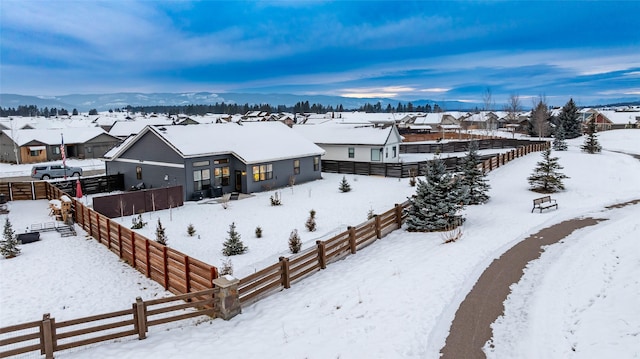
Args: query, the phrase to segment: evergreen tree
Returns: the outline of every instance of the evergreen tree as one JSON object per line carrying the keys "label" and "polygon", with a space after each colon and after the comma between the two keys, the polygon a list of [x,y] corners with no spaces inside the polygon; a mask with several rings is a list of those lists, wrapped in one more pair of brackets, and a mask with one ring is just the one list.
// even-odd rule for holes
{"label": "evergreen tree", "polygon": [[462,160],[458,168],[458,170],[461,174],[460,180],[462,185],[468,187],[468,195],[465,204],[479,204],[487,202],[489,198],[488,193],[490,186],[483,170],[478,168],[478,163],[480,163],[480,158],[478,154],[478,145],[477,141],[471,141],[469,144],[469,151],[465,157]]}
{"label": "evergreen tree", "polygon": [[78,115],[78,111],[75,107],[72,111],[72,115],[76,116]]}
{"label": "evergreen tree", "polygon": [[95,109],[91,109],[88,114],[91,115],[98,115],[98,111]]}
{"label": "evergreen tree", "polygon": [[12,228],[12,225],[8,217],[5,220],[4,228],[3,239],[0,243],[0,253],[6,258],[11,258],[15,257],[20,254],[20,250],[18,247],[18,242],[14,232]]}
{"label": "evergreen tree", "polygon": [[467,197],[468,188],[461,185],[460,181],[450,173],[446,171],[445,163],[441,159],[437,158],[427,163],[425,180],[418,178],[415,196],[409,198],[411,206],[405,210],[407,215],[406,222],[408,231],[420,231],[422,232],[446,230],[461,224],[464,220],[458,212],[464,208],[464,203]]}
{"label": "evergreen tree", "polygon": [[156,240],[158,243],[166,246],[168,241],[168,239],[165,232],[165,228],[163,227],[161,222],[159,218],[158,219],[156,230]]}
{"label": "evergreen tree", "polygon": [[553,149],[559,151],[566,151],[568,148],[565,138],[565,134],[564,127],[562,123],[559,123],[556,129],[553,144]]}
{"label": "evergreen tree", "polygon": [[244,246],[243,242],[241,241],[241,237],[239,233],[237,233],[235,224],[233,221],[229,228],[228,235],[229,235],[223,245],[222,255],[228,256],[237,255],[245,253],[248,249],[248,247]]}
{"label": "evergreen tree", "polygon": [[549,148],[542,153],[543,161],[538,162],[536,167],[530,177],[528,177],[528,181],[531,186],[531,190],[543,193],[551,193],[556,192],[565,188],[562,181],[569,177],[559,172],[563,167],[558,162],[558,157],[551,157],[551,148]]}
{"label": "evergreen tree", "polygon": [[350,185],[347,180],[345,176],[343,176],[343,178],[340,183],[339,188],[340,191],[343,192],[349,192],[351,189]]}
{"label": "evergreen tree", "polygon": [[292,253],[297,253],[300,251],[302,244],[300,237],[299,237],[297,229],[294,229],[291,233],[289,239],[289,248]]}
{"label": "evergreen tree", "polygon": [[307,230],[311,232],[316,231],[316,224],[315,217],[316,211],[312,209],[309,213],[311,213],[310,214],[305,224]]}
{"label": "evergreen tree", "polygon": [[578,109],[573,100],[574,99],[570,99],[563,107],[561,111],[558,116],[558,121],[564,129],[565,133],[565,139],[571,139],[576,138],[582,135],[581,129],[581,125],[580,116],[578,112]]}
{"label": "evergreen tree", "polygon": [[593,120],[588,124],[587,131],[587,136],[584,143],[581,147],[582,151],[592,154],[601,152],[601,146],[598,141],[596,136],[597,130],[595,120]]}
{"label": "evergreen tree", "polygon": [[193,224],[189,224],[187,228],[187,233],[190,237],[194,235],[196,232],[195,228]]}

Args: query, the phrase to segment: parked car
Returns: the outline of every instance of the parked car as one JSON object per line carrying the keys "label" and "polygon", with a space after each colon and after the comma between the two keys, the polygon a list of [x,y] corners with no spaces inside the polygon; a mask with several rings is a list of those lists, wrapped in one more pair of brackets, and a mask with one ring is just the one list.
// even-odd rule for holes
{"label": "parked car", "polygon": [[32,167],[31,176],[32,178],[45,180],[52,178],[60,178],[65,176],[72,177],[77,177],[82,176],[83,172],[82,168],[78,167],[72,167],[60,165],[52,164],[54,165],[38,165]]}

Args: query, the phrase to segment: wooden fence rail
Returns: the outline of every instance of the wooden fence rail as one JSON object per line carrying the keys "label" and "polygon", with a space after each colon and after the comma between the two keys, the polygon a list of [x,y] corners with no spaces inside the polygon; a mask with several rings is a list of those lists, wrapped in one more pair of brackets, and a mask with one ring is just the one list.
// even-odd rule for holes
{"label": "wooden fence rail", "polygon": [[144,301],[140,298],[128,309],[76,319],[58,322],[48,314],[44,315],[42,320],[6,327],[0,328],[0,359],[21,354],[38,351],[47,358],[53,358],[53,353],[110,340],[137,335],[140,340],[145,339],[149,327],[205,315],[214,316],[214,288],[203,291],[185,294],[172,297]]}

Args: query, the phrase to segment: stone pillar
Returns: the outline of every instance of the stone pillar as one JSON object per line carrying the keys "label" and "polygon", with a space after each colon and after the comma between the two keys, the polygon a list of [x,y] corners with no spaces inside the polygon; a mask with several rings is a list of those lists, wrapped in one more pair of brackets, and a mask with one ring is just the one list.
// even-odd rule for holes
{"label": "stone pillar", "polygon": [[213,284],[215,287],[214,295],[215,301],[215,313],[217,318],[221,318],[225,320],[228,320],[241,313],[241,306],[240,304],[238,286],[239,280],[229,275],[225,275],[213,280]]}

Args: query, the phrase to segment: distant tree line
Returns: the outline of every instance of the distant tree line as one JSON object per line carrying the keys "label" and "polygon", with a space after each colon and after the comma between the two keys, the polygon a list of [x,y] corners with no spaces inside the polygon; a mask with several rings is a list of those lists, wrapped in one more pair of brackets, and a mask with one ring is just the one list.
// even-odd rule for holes
{"label": "distant tree line", "polygon": [[[10,107],[5,108],[0,106],[0,116],[3,117],[13,116],[34,117],[40,116],[45,117],[67,116],[70,114],[69,111],[64,108],[56,108],[54,107],[50,108],[46,107],[42,108],[38,108],[38,106],[32,105],[21,105],[16,108]],[[73,115],[78,115],[78,110],[74,108],[71,113]],[[97,115],[97,110],[93,109],[93,110]]]}
{"label": "distant tree line", "polygon": [[[133,106],[129,105],[123,108],[109,109],[109,112],[154,113],[164,113],[172,115],[182,114],[189,115],[204,115],[208,113],[225,114],[244,114],[251,111],[257,111],[273,113],[287,112],[298,113],[321,113],[350,111],[344,109],[342,104],[335,106],[330,105],[326,106],[318,103],[312,104],[307,101],[301,101],[292,106],[280,105],[274,106],[267,104],[237,104],[233,103],[195,104],[176,106],[157,105],[151,106]],[[410,102],[404,104],[400,102],[394,107],[389,104],[383,108],[381,101],[374,104],[367,103],[353,110],[363,112],[375,113],[434,112],[443,112],[442,108],[436,103],[433,107],[429,104],[415,106]],[[34,117],[38,116],[47,117],[66,116],[70,114],[68,110],[62,108],[48,107],[40,108],[34,105],[21,105],[16,108],[12,107],[0,107],[0,117],[15,116]],[[92,108],[88,115],[97,115],[98,111]],[[78,110],[74,108],[71,112],[72,115],[78,115]]]}

